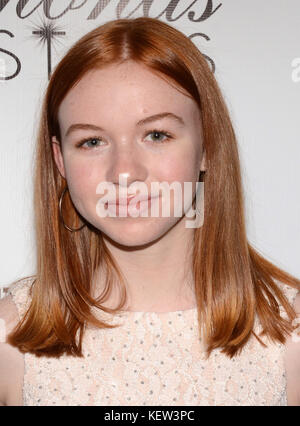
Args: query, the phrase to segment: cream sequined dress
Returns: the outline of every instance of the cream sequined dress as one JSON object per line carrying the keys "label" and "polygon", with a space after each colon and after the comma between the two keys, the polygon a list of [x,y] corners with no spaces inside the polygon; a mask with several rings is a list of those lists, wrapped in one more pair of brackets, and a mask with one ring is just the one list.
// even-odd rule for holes
{"label": "cream sequined dress", "polygon": [[[230,405],[238,406],[245,405],[287,405],[286,388],[286,377],[284,365],[284,345],[261,338],[269,347],[264,348],[253,335],[240,354],[232,359],[221,353],[221,349],[214,350],[208,360],[205,359],[202,342],[199,336],[196,308],[187,310],[158,313],[154,312],[124,312],[116,316],[101,311],[101,317],[113,324],[122,324],[116,329],[107,329],[87,328],[83,340],[83,359],[64,355],[59,358],[38,357],[27,352],[24,356],[23,404],[28,406],[47,405],[97,405],[101,406],[118,405],[134,405],[143,406],[166,405],[170,406],[191,405],[201,406]],[[24,314],[30,300],[29,291],[32,279],[28,278],[12,285],[9,290],[16,305],[20,317]],[[293,303],[297,290],[282,286],[290,302]],[[256,322],[256,333],[261,330]]]}

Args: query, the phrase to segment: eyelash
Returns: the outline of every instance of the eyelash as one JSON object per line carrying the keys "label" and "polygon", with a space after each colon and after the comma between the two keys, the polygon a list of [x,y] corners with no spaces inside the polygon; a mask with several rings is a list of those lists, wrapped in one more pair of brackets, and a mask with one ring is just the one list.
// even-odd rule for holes
{"label": "eyelash", "polygon": [[[170,139],[174,138],[167,132],[168,131],[155,129],[154,130],[147,132],[144,136],[144,137],[150,134],[155,133],[159,133],[167,137],[166,138],[164,141],[153,141],[154,144],[162,144],[167,143]],[[99,137],[89,137],[91,138],[86,138],[81,140],[77,145],[76,143],[76,147],[84,149],[90,149],[88,148],[82,148],[83,144],[92,140],[97,140],[95,139],[101,140],[101,138]]]}

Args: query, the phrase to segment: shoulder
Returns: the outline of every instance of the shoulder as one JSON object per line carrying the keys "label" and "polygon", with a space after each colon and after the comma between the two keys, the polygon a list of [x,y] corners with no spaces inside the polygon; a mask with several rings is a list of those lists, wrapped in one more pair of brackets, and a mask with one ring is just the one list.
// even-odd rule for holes
{"label": "shoulder", "polygon": [[8,292],[11,296],[14,303],[17,309],[20,318],[24,314],[28,307],[30,303],[31,297],[31,290],[35,280],[35,276],[30,276],[18,280],[12,283],[9,287]]}
{"label": "shoulder", "polygon": [[[294,304],[296,301],[296,299],[300,291],[300,288],[298,289],[291,286],[283,283],[277,280],[275,280],[276,283],[278,287],[283,293],[288,300],[291,305],[295,305]],[[280,309],[282,310],[283,308],[280,303]]]}
{"label": "shoulder", "polygon": [[6,338],[8,334],[12,331],[19,321],[22,316],[25,312],[30,302],[30,292],[34,279],[31,277],[27,277],[16,281],[11,284],[8,288],[8,294],[4,298],[0,299],[0,343],[6,343]]}
{"label": "shoulder", "polygon": [[285,362],[287,378],[287,388],[288,404],[293,405],[300,406],[300,292],[298,291],[294,298],[293,306],[297,315],[293,322],[296,327],[294,331],[287,339],[285,344],[286,348],[285,355]]}
{"label": "shoulder", "polygon": [[17,308],[15,304],[11,295],[9,294],[0,300],[0,343],[5,343],[7,335],[11,332],[19,320],[19,316]]}
{"label": "shoulder", "polygon": [[0,300],[0,375],[1,379],[0,384],[0,405],[8,405],[10,400],[17,404],[19,400],[20,391],[23,375],[23,355],[17,348],[10,345],[7,341],[8,334],[13,331],[13,330],[18,323],[20,318],[27,306],[27,302],[29,298],[29,291],[32,281],[31,279],[25,278],[12,283],[9,287],[9,294]]}

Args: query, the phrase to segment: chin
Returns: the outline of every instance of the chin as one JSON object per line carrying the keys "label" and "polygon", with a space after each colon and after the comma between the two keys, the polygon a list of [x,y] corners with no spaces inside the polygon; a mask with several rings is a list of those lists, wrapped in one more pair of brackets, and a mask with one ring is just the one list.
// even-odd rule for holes
{"label": "chin", "polygon": [[151,218],[107,218],[105,223],[97,224],[94,225],[103,233],[104,238],[108,240],[110,243],[128,247],[137,247],[150,245],[161,238],[178,222],[178,218],[173,218],[173,221],[170,221],[170,218]]}

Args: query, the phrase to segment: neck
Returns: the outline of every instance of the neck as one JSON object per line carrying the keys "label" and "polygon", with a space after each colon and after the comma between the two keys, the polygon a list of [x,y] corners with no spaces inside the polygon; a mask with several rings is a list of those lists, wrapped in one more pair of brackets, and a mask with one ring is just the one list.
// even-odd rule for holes
{"label": "neck", "polygon": [[[124,310],[137,311],[155,311],[160,312],[191,309],[196,306],[194,291],[194,283],[192,267],[192,254],[194,234],[194,229],[189,229],[182,227],[169,233],[158,240],[149,244],[138,247],[124,247],[117,244],[106,238],[104,240],[113,257],[116,261],[126,280],[126,292],[128,296],[128,302]],[[119,302],[120,292],[116,289],[108,302],[103,304],[109,307],[117,307]],[[97,287],[105,282],[105,274],[98,274],[97,283]]]}

